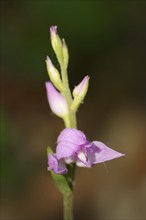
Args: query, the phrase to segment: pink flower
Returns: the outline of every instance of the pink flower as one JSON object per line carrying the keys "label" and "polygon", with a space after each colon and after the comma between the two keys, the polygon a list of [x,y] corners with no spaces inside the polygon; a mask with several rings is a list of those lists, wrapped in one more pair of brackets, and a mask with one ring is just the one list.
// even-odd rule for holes
{"label": "pink flower", "polygon": [[[89,142],[86,138],[85,134],[82,132],[76,129],[67,128],[63,130],[59,136],[57,141],[57,145],[55,157],[58,162],[61,160],[68,164],[71,163],[76,163],[77,166],[82,167],[87,167],[89,168],[95,165],[95,164],[104,162],[124,156],[124,154],[118,152],[108,147],[103,143],[98,141]],[[57,169],[55,164],[55,166],[52,165],[52,159],[53,158],[49,157],[50,159],[48,165],[49,163],[49,169],[54,171],[56,174],[59,170],[59,165]],[[64,172],[62,169],[62,173],[66,173],[66,169]]]}

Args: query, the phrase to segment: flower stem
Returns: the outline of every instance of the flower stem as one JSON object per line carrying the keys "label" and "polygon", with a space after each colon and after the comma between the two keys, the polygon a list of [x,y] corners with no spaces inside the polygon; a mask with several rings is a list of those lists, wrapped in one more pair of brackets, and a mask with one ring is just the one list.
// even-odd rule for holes
{"label": "flower stem", "polygon": [[[63,200],[64,216],[64,220],[73,220],[73,197],[74,179],[75,170],[75,166],[74,164],[72,165],[68,165],[68,174],[66,177],[69,187],[70,185],[70,190],[63,194]],[[64,89],[63,94],[66,99],[68,106],[68,116],[64,119],[65,125],[65,127],[70,128],[77,128],[76,112],[72,110],[71,109],[72,99],[71,92],[69,88],[68,77],[66,67],[65,69],[62,65],[61,70],[62,80],[64,85],[65,91]]]}
{"label": "flower stem", "polygon": [[64,209],[64,220],[73,220],[73,192],[71,191],[67,193],[65,195],[64,193],[64,198],[62,199],[64,199],[63,203]]}
{"label": "flower stem", "polygon": [[69,187],[70,190],[65,191],[63,200],[64,214],[64,220],[73,220],[73,196],[74,182],[75,168],[75,164],[71,164],[69,165],[68,166],[68,172],[66,176],[66,179],[68,183]]}
{"label": "flower stem", "polygon": [[65,91],[64,89],[63,94],[68,104],[68,112],[69,110],[68,116],[69,117],[65,118],[65,127],[70,128],[77,128],[76,112],[71,110],[72,98],[71,93],[69,88],[68,77],[66,67],[65,69],[62,65],[61,70],[62,80],[64,85]]}

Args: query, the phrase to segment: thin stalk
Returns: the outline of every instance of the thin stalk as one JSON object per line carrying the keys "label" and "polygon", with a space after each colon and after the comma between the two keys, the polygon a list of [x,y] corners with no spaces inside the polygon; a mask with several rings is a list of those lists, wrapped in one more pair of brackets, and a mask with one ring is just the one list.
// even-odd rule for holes
{"label": "thin stalk", "polygon": [[[70,187],[70,190],[64,194],[63,195],[64,198],[63,199],[64,217],[64,220],[73,220],[73,197],[74,179],[75,169],[75,165],[69,165],[67,180]],[[62,79],[64,86],[65,90],[64,90],[63,94],[67,102],[68,106],[68,118],[67,116],[64,120],[65,124],[65,127],[70,128],[77,128],[76,112],[75,112],[71,110],[72,98],[71,93],[69,88],[68,77],[66,68],[63,68],[62,66],[61,71]]]}
{"label": "thin stalk", "polygon": [[68,77],[66,68],[63,68],[62,66],[61,71],[62,79],[64,86],[65,89],[63,93],[64,97],[65,97],[68,104],[68,111],[69,109],[68,118],[66,123],[65,121],[65,126],[69,128],[77,128],[76,112],[75,114],[75,112],[71,110],[72,98],[71,93],[69,88]]}
{"label": "thin stalk", "polygon": [[71,191],[65,194],[64,195],[64,199],[63,197],[64,201],[63,199],[64,214],[64,220],[73,220],[73,192]]}
{"label": "thin stalk", "polygon": [[69,190],[63,194],[63,200],[64,216],[64,220],[73,220],[73,198],[74,182],[75,168],[75,164],[71,164],[69,165],[68,166],[68,173],[66,177],[66,178],[68,182],[68,184],[70,188],[70,190]]}

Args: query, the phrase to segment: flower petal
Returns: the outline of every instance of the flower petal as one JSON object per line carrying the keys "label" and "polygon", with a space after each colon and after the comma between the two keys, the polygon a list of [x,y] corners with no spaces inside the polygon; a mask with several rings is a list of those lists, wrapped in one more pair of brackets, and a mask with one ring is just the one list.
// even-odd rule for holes
{"label": "flower petal", "polygon": [[75,144],[67,142],[60,141],[62,142],[58,143],[56,150],[56,155],[58,159],[64,158],[68,158],[68,159],[73,156],[74,156],[75,153],[79,150],[79,146]]}
{"label": "flower petal", "polygon": [[64,160],[66,164],[70,164],[74,162],[75,161],[75,157],[74,156],[70,156],[70,157],[64,159]]}
{"label": "flower petal", "polygon": [[60,159],[62,160],[57,160],[56,155],[54,154],[49,154],[48,157],[48,166],[49,164],[48,170],[55,170],[53,171],[57,174],[63,174],[67,173],[67,169],[65,165],[64,160]]}
{"label": "flower petal", "polygon": [[95,155],[92,149],[93,144],[91,145],[90,143],[90,147],[89,149],[89,145],[85,145],[84,148],[83,150],[82,148],[82,150],[78,152],[76,161],[76,165],[80,167],[92,167],[95,160]]}
{"label": "flower petal", "polygon": [[78,157],[80,160],[81,161],[84,163],[86,163],[88,159],[86,156],[86,154],[82,151],[81,150],[78,154]]}
{"label": "flower petal", "polygon": [[92,151],[89,152],[88,155],[90,162],[94,164],[100,163],[114,159],[118,158],[122,156],[124,156],[124,154],[118,152],[108,147],[103,143],[98,141],[93,141]]}
{"label": "flower petal", "polygon": [[87,167],[87,165],[80,160],[78,158],[76,161],[76,165],[79,167]]}
{"label": "flower petal", "polygon": [[72,143],[77,145],[81,145],[86,143],[87,141],[86,137],[84,133],[76,129],[67,128],[63,130],[60,134],[57,141],[58,143],[64,141],[62,142],[67,142]]}

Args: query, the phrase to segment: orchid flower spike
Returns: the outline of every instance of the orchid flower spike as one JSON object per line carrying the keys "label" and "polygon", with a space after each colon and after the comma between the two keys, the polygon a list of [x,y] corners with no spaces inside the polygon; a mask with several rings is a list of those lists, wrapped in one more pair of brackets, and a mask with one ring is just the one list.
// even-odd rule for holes
{"label": "orchid flower spike", "polygon": [[69,128],[65,128],[60,134],[58,138],[57,143],[56,154],[49,154],[48,156],[48,160],[49,170],[53,170],[56,173],[60,173],[65,174],[67,171],[64,166],[66,162],[66,164],[75,163],[77,166],[90,168],[96,164],[101,163],[124,156],[124,154],[118,152],[108,147],[103,143],[98,141],[89,142],[83,132],[76,129]]}

